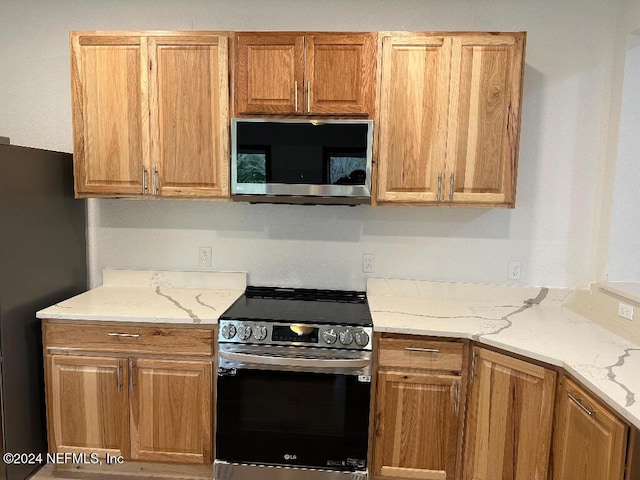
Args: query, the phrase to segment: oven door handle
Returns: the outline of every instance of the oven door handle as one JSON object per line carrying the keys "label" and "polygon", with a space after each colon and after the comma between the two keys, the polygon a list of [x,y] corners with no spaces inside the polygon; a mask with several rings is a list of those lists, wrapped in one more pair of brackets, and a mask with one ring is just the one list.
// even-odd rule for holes
{"label": "oven door handle", "polygon": [[337,368],[348,368],[359,369],[367,367],[371,365],[371,359],[366,358],[344,359],[331,358],[329,359],[315,358],[285,357],[233,352],[220,351],[219,354],[220,358],[234,362],[240,362],[263,365],[267,365],[287,367]]}

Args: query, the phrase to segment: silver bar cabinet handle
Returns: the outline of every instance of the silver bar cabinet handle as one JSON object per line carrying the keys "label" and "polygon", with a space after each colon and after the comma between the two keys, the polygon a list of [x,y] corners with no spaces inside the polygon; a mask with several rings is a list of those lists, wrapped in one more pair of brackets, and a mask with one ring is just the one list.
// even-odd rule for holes
{"label": "silver bar cabinet handle", "polygon": [[458,382],[454,382],[454,412],[457,416],[458,413],[459,407],[459,387]]}
{"label": "silver bar cabinet handle", "polygon": [[307,113],[310,113],[310,107],[311,99],[310,101],[311,93],[311,82],[307,82]]}
{"label": "silver bar cabinet handle", "polygon": [[453,202],[454,198],[455,178],[455,173],[453,172],[451,172],[450,177],[450,199],[449,197],[450,202]]}
{"label": "silver bar cabinet handle", "polygon": [[120,361],[118,361],[117,368],[117,391],[119,394],[122,390],[121,373],[121,365]]}
{"label": "silver bar cabinet handle", "polygon": [[137,334],[121,333],[117,333],[113,332],[115,333],[109,333],[106,335],[113,337],[122,337],[133,338],[137,338],[141,335]]}
{"label": "silver bar cabinet handle", "polygon": [[296,81],[294,81],[295,88],[294,95],[294,109],[296,113],[298,110],[298,82]]}
{"label": "silver bar cabinet handle", "polygon": [[133,368],[134,370],[133,360],[129,360],[129,391],[132,392],[135,386]]}
{"label": "silver bar cabinet handle", "polygon": [[437,199],[438,203],[441,199],[442,185],[442,183],[443,174],[441,171],[438,175],[437,184]]}
{"label": "silver bar cabinet handle", "polygon": [[145,166],[142,166],[142,193],[145,194],[146,194],[148,190],[147,177],[147,171]]}
{"label": "silver bar cabinet handle", "polygon": [[570,400],[574,402],[577,406],[590,416],[594,415],[596,412],[593,410],[591,410],[586,407],[581,403],[581,399],[578,398],[574,396],[570,393],[567,394]]}
{"label": "silver bar cabinet handle", "polygon": [[413,347],[405,347],[406,352],[407,351],[414,352],[433,353],[439,353],[438,349],[425,348]]}
{"label": "silver bar cabinet handle", "polygon": [[471,373],[471,377],[470,382],[473,383],[474,383],[476,372],[475,374],[476,362],[476,350],[473,350],[472,356]]}
{"label": "silver bar cabinet handle", "polygon": [[158,195],[158,189],[159,191],[158,184],[158,170],[157,166],[153,166],[153,194],[154,196]]}

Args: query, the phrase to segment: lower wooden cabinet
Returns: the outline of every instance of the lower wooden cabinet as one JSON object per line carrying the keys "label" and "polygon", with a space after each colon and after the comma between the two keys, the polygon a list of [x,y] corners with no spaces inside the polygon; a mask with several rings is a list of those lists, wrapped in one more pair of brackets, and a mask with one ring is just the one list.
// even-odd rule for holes
{"label": "lower wooden cabinet", "polygon": [[558,406],[557,424],[554,437],[553,460],[553,480],[622,480],[624,475],[624,466],[626,449],[627,427],[579,386],[566,377],[561,387]]}
{"label": "lower wooden cabinet", "polygon": [[550,455],[556,373],[548,369],[482,348],[474,348],[471,378],[470,397],[467,413],[467,427],[465,447],[465,480],[546,480]]}
{"label": "lower wooden cabinet", "polygon": [[[125,325],[110,326],[103,324],[75,322],[75,330],[69,328],[74,322],[44,322],[43,332],[49,445],[50,452],[78,452],[119,455],[129,460],[208,464],[212,462],[212,427],[213,389],[212,382],[213,330]],[[175,348],[166,347],[167,335],[174,340]],[[150,355],[145,352],[163,349],[164,355]]]}
{"label": "lower wooden cabinet", "polygon": [[459,341],[433,340],[409,335],[377,334],[375,339],[377,350],[377,369],[373,417],[371,480],[400,480],[404,479],[447,480],[640,480],[640,430],[632,429],[573,380],[562,376],[556,396],[557,371],[484,348],[474,347],[470,359],[467,344]]}
{"label": "lower wooden cabinet", "polygon": [[397,478],[442,479],[453,479],[455,472],[458,438],[459,393],[461,380],[460,376],[414,373],[383,372],[378,375],[376,444],[374,472],[382,477]]}
{"label": "lower wooden cabinet", "polygon": [[132,429],[132,445],[131,458],[137,460],[182,462],[180,463],[208,463],[211,458],[212,441],[211,436],[211,362],[195,361],[182,361],[147,359],[137,359],[132,367],[134,381],[131,395]]}
{"label": "lower wooden cabinet", "polygon": [[119,455],[127,458],[129,454],[129,416],[126,360],[117,358],[59,355],[48,355],[46,359],[47,377],[47,394],[48,428],[50,450],[54,452],[80,452]]}
{"label": "lower wooden cabinet", "polygon": [[379,373],[377,374],[373,463],[372,471],[374,479],[400,479],[455,480],[457,474],[461,429],[462,412],[464,408],[463,361],[463,346],[461,342],[432,341],[416,339],[382,338],[379,342]]}

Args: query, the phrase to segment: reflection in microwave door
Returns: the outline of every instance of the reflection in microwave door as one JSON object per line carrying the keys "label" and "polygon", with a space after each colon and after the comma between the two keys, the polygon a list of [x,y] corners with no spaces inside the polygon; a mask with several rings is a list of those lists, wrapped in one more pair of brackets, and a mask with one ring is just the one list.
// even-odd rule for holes
{"label": "reflection in microwave door", "polygon": [[237,154],[237,183],[263,184],[267,183],[267,171],[270,154],[270,150],[268,146],[241,146]]}

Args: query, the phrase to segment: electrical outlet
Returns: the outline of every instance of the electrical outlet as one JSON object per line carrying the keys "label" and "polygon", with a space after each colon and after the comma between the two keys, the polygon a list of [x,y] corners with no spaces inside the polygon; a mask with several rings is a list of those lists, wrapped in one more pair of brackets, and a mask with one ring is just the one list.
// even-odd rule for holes
{"label": "electrical outlet", "polygon": [[519,280],[521,277],[521,261],[517,260],[514,260],[509,262],[508,279],[511,280]]}
{"label": "electrical outlet", "polygon": [[622,303],[618,303],[618,314],[619,316],[629,320],[633,320],[634,311],[634,307],[630,305]]}
{"label": "electrical outlet", "polygon": [[362,272],[365,273],[374,273],[375,271],[375,255],[373,254],[363,254],[362,261]]}
{"label": "electrical outlet", "polygon": [[199,247],[198,266],[204,268],[212,266],[212,247]]}

